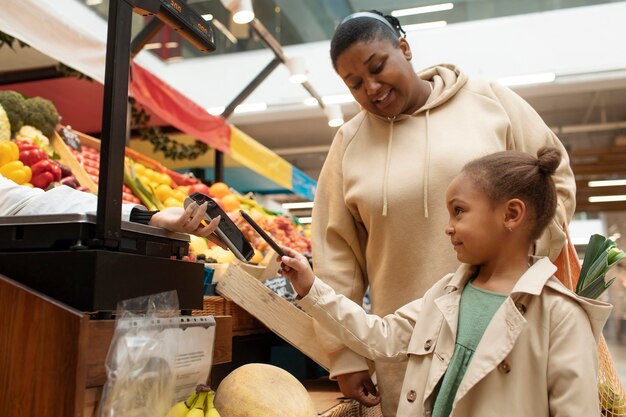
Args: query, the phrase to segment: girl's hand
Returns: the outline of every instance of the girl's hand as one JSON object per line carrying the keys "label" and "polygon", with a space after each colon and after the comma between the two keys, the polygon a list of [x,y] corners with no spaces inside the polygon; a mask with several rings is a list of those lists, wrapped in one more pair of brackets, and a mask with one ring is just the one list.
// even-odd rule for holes
{"label": "girl's hand", "polygon": [[289,279],[294,289],[299,296],[302,297],[306,296],[309,292],[311,287],[314,283],[315,277],[307,259],[300,253],[290,248],[285,247],[281,247],[286,255],[279,259],[281,262],[281,273]]}
{"label": "girl's hand", "polygon": [[214,233],[218,226],[221,217],[219,216],[213,219],[206,225],[202,224],[207,207],[207,203],[203,203],[200,207],[195,203],[189,205],[184,209],[181,207],[170,207],[154,214],[149,223],[152,226],[160,227],[170,231],[192,234],[201,237],[205,237],[225,249],[228,249],[224,243]]}

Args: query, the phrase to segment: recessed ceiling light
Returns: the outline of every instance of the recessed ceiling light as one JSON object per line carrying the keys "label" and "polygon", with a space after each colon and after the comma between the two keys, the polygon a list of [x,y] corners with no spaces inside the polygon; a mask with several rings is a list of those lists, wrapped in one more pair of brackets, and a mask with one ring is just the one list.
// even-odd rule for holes
{"label": "recessed ceiling light", "polygon": [[391,12],[391,15],[395,17],[399,17],[413,15],[429,13],[449,10],[454,7],[453,3],[442,3],[444,4],[439,4],[419,7],[403,9],[395,10]]}
{"label": "recessed ceiling light", "polygon": [[626,179],[621,179],[617,180],[607,180],[589,181],[588,184],[589,187],[601,187],[618,186],[622,186],[626,185]]}
{"label": "recessed ceiling light", "polygon": [[626,201],[626,195],[609,195],[607,196],[592,196],[588,198],[588,201],[592,203],[609,202],[613,202]]}
{"label": "recessed ceiling light", "polygon": [[314,203],[312,202],[296,202],[292,203],[283,203],[282,206],[285,209],[309,209],[313,208]]}

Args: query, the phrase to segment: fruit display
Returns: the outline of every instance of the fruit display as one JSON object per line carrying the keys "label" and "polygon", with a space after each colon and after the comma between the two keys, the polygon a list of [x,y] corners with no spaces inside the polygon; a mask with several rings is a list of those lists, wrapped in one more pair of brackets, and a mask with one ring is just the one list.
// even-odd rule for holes
{"label": "fruit display", "polygon": [[184,401],[175,404],[168,412],[165,417],[220,417],[220,414],[214,404],[214,392],[207,385],[199,385],[194,392]]}
{"label": "fruit display", "polygon": [[318,415],[312,399],[304,386],[290,373],[276,366],[258,363],[250,363],[242,366],[234,370],[222,380],[215,393],[215,406],[222,417],[245,417],[249,416],[262,417],[314,417]]}
{"label": "fruit display", "polygon": [[[229,216],[252,245],[255,250],[255,255],[249,262],[260,263],[271,249],[267,243],[241,216],[239,211],[244,210],[280,245],[288,246],[302,253],[311,254],[311,246],[310,239],[304,234],[302,229],[291,218],[267,210],[251,198],[242,196],[235,192],[226,184],[222,182],[217,182],[208,187],[204,184],[189,187],[189,193],[202,192],[213,198]],[[206,243],[206,239],[200,240],[192,239],[190,246],[193,255],[204,254],[208,262],[229,263],[235,259],[233,254],[210,242]]]}

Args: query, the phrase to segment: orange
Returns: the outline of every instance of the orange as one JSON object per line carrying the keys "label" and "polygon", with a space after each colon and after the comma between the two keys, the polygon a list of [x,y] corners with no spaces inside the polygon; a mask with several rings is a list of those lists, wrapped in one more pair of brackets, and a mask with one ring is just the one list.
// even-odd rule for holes
{"label": "orange", "polygon": [[250,262],[258,264],[262,262],[264,258],[263,259],[263,254],[258,250],[255,247],[254,251],[254,255],[250,260]]}
{"label": "orange", "polygon": [[210,196],[214,197],[221,198],[225,196],[230,193],[230,189],[229,189],[228,185],[222,182],[216,182],[209,187],[209,190]]}
{"label": "orange", "polygon": [[236,196],[232,194],[228,194],[221,198],[221,200],[223,207],[226,212],[233,212],[239,209],[240,207],[240,203]]}

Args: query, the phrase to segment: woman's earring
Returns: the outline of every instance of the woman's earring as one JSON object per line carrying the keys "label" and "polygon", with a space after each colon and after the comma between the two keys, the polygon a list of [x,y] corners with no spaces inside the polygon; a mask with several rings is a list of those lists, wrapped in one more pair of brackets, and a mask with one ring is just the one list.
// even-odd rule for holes
{"label": "woman's earring", "polygon": [[511,227],[509,226],[506,227],[509,232],[512,232],[513,231]]}

